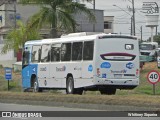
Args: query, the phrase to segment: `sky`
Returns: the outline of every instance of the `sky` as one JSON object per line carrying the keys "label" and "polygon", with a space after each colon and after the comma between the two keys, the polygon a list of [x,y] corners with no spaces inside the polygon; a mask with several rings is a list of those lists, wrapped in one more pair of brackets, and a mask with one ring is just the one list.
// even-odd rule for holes
{"label": "sky", "polygon": [[[104,10],[104,16],[114,16],[114,33],[119,33],[129,35],[130,33],[130,32],[131,24],[130,26],[131,21],[132,11],[129,11],[128,7],[132,8],[132,4],[131,1],[133,0],[95,0],[96,9]],[[146,22],[145,18],[145,14],[143,13],[142,12],[142,8],[143,2],[156,2],[160,8],[160,0],[134,0],[135,9],[135,13],[136,33],[136,35],[139,39],[141,35],[140,29],[141,31],[140,27],[142,26],[142,38],[143,40],[147,40],[151,35],[151,30],[150,28],[145,26]],[[93,3],[85,3],[87,7],[92,8],[93,8]],[[159,25],[157,29],[158,32],[160,32],[160,22],[159,20]],[[156,31],[154,27],[154,33],[153,33],[155,36]],[[112,5],[117,5],[115,6]],[[160,16],[159,19],[160,21]]]}

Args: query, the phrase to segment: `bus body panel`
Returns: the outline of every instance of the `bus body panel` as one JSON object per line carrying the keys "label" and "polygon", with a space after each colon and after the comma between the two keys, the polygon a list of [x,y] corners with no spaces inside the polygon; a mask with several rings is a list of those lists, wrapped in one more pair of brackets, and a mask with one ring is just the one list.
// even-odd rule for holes
{"label": "bus body panel", "polygon": [[[32,75],[38,76],[37,75],[38,70],[37,72],[37,70],[38,64],[35,64],[31,63],[31,57],[32,45],[29,44],[25,45],[24,50],[25,53],[27,50],[28,54],[28,64],[24,66],[22,66],[22,86],[24,89],[31,88],[31,79]],[[23,63],[25,58],[23,58],[23,62],[21,63],[25,64]]]}
{"label": "bus body panel", "polygon": [[38,74],[37,75],[38,79],[39,87],[45,87],[51,85],[50,82],[51,82],[50,77],[50,67],[49,62],[47,63],[38,63]]}
{"label": "bus body panel", "polygon": [[38,69],[38,64],[29,64],[29,65],[24,68],[23,67],[22,76],[22,84],[23,88],[26,88],[31,87],[31,78],[33,75],[37,76],[37,71],[38,73],[37,67]]}
{"label": "bus body panel", "polygon": [[[102,39],[96,40],[95,65],[95,71],[94,73],[96,77],[94,79],[94,83],[97,85],[126,85],[137,86],[139,83],[139,55],[136,54],[139,53],[138,42],[137,40],[122,38],[105,38],[107,39]],[[134,47],[132,48],[127,48],[125,47]]]}

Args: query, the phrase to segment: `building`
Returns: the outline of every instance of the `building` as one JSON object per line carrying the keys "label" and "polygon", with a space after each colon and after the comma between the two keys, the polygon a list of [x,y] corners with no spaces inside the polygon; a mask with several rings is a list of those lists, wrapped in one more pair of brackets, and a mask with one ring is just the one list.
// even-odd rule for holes
{"label": "building", "polygon": [[[74,17],[78,25],[77,30],[77,32],[102,32],[104,31],[104,27],[103,22],[104,24],[103,15],[104,17],[103,12],[103,10],[95,10],[96,23],[92,23],[88,21],[88,17],[83,13],[79,14],[75,14]],[[91,11],[93,11],[92,9]]]}
{"label": "building", "polygon": [[114,16],[104,16],[104,33],[114,33],[114,25],[113,24],[114,20]]}
{"label": "building", "polygon": [[[40,8],[39,6],[31,5],[25,5],[19,4],[15,1],[17,0],[2,0],[4,1],[0,1],[0,50],[3,46],[3,41],[9,30],[10,30],[16,27],[16,20],[20,20],[24,22],[25,23],[28,19],[30,17],[36,13],[40,10]],[[92,31],[99,32],[103,32],[104,30],[103,10],[95,10],[96,22],[97,23],[93,23],[89,22],[88,17],[83,13],[77,14],[73,14],[74,17],[77,22],[78,26],[77,27],[77,32],[94,32]],[[11,51],[5,55],[5,61],[0,57],[0,64],[2,64],[5,66],[10,66],[15,62],[17,61],[17,54],[16,54],[12,51]],[[42,29],[41,30],[41,35],[46,38],[49,36],[50,28],[46,28],[46,27]],[[6,60],[10,60],[10,62],[7,62]],[[63,30],[62,33],[60,34],[63,34]],[[18,59],[20,60],[19,57]],[[10,57],[11,56],[13,57]]]}

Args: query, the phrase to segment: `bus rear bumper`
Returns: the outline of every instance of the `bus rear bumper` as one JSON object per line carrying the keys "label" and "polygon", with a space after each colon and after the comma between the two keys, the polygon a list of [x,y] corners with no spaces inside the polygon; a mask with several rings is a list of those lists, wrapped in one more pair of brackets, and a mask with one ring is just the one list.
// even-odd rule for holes
{"label": "bus rear bumper", "polygon": [[94,84],[97,86],[102,86],[100,85],[105,86],[113,86],[119,89],[132,89],[139,85],[139,78],[131,79],[102,79],[104,78],[96,80],[95,79]]}

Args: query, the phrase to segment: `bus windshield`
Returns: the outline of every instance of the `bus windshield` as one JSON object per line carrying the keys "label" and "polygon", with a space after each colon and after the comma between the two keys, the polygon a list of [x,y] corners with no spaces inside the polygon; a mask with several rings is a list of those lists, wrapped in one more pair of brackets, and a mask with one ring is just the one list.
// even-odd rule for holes
{"label": "bus windshield", "polygon": [[141,44],[140,47],[141,50],[153,50],[153,46],[150,44]]}

